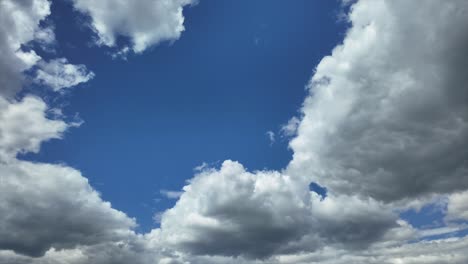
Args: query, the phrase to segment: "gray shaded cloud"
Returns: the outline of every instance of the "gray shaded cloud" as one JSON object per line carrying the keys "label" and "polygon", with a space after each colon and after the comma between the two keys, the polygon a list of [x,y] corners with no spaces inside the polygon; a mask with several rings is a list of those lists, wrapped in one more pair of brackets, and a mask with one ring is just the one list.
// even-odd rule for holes
{"label": "gray shaded cloud", "polygon": [[77,171],[66,166],[34,163],[19,161],[12,161],[7,164],[0,164],[0,223],[0,249],[10,249],[22,254],[33,256],[41,256],[52,247],[57,249],[66,248],[72,248],[78,245],[84,245],[97,244],[104,241],[117,241],[127,236],[135,225],[134,221],[121,212],[112,209],[110,203],[102,201],[97,192],[92,189],[85,178]]}
{"label": "gray shaded cloud", "polygon": [[361,200],[356,197],[328,197],[324,200],[308,191],[307,186],[296,182],[288,176],[275,172],[264,171],[249,173],[237,162],[225,161],[219,170],[205,170],[190,181],[190,184],[184,187],[184,192],[174,208],[168,210],[162,215],[160,239],[177,249],[199,255],[243,256],[249,258],[267,258],[282,252],[294,252],[317,249],[328,243],[347,247],[352,246],[360,249],[379,239],[384,233],[395,225],[396,217],[382,205],[371,200]]}
{"label": "gray shaded cloud", "polygon": [[294,152],[294,157],[288,168],[288,173],[312,179],[336,193],[369,196],[388,202],[438,193],[447,193],[468,188],[468,103],[468,66],[465,59],[468,55],[468,15],[468,2],[455,0],[451,1],[425,1],[424,5],[413,1],[360,1],[353,5],[349,18],[352,26],[346,35],[343,44],[336,47],[331,56],[327,56],[319,64],[309,86],[310,96],[305,100],[302,119],[298,129],[298,136],[289,143]]}
{"label": "gray shaded cloud", "polygon": [[[71,65],[64,59],[53,60],[49,63],[43,62],[35,52],[22,50],[22,46],[36,39],[49,43],[53,40],[53,35],[49,32],[44,36],[45,29],[39,27],[39,22],[50,14],[50,2],[45,0],[22,0],[18,1],[2,0],[0,4],[0,53],[2,57],[0,64],[0,250],[0,263],[29,263],[33,262],[44,263],[65,263],[67,258],[62,254],[62,259],[50,260],[44,254],[50,250],[75,249],[83,246],[118,243],[123,243],[135,236],[132,230],[136,222],[119,211],[112,209],[110,203],[102,201],[98,194],[88,183],[87,179],[74,169],[61,165],[35,163],[17,160],[17,153],[38,152],[42,142],[52,139],[60,138],[69,127],[77,124],[68,124],[62,120],[49,118],[52,111],[42,99],[27,94],[15,100],[16,93],[20,90],[25,78],[23,72],[39,63],[41,81],[55,89],[71,86],[88,80],[89,74],[84,78],[80,74],[86,71],[84,67]],[[51,73],[50,68],[56,66],[62,69],[58,76]],[[39,257],[33,260],[26,256]]]}
{"label": "gray shaded cloud", "polygon": [[25,52],[21,50],[21,45],[33,40],[35,36],[35,32],[39,30],[39,22],[50,14],[50,3],[46,0],[2,0],[0,3],[0,54],[2,59],[0,61],[0,95],[11,97],[15,95],[20,89],[24,78],[22,72],[32,67],[40,58],[34,51]]}
{"label": "gray shaded cloud", "polygon": [[[424,5],[408,1],[361,0],[354,5],[349,17],[352,24],[342,44],[320,62],[311,82],[310,94],[304,102],[302,120],[292,120],[290,132],[298,136],[290,143],[295,156],[286,170],[248,172],[239,162],[225,161],[220,169],[199,168],[199,173],[187,185],[175,206],[161,215],[161,227],[143,235],[133,233],[135,221],[105,202],[78,171],[64,165],[35,163],[16,160],[17,152],[38,152],[42,141],[60,137],[69,126],[64,121],[48,119],[47,106],[41,99],[29,96],[17,101],[10,98],[18,90],[23,78],[21,72],[35,65],[40,59],[33,51],[27,52],[18,49],[37,35],[38,22],[49,14],[49,2],[42,0],[3,1],[0,6],[0,52],[6,59],[0,66],[1,97],[0,102],[0,122],[0,142],[0,264],[54,264],[247,263],[467,263],[468,237],[409,243],[426,235],[448,233],[452,229],[419,230],[398,218],[394,213],[402,199],[412,204],[421,204],[425,197],[434,193],[448,193],[447,220],[466,220],[465,192],[452,192],[467,189],[467,68],[466,61],[468,4],[461,0],[443,1],[428,0]],[[113,46],[117,35],[131,37],[133,52],[140,52],[161,41],[178,38],[183,28],[182,8],[192,1],[148,1],[120,3],[112,10],[105,7],[111,2],[75,0],[75,8],[89,14],[102,44]],[[308,190],[309,181],[317,181],[330,191],[325,199]],[[27,27],[20,26],[9,14],[16,12]]]}
{"label": "gray shaded cloud", "polygon": [[349,252],[345,250],[338,250],[330,247],[314,253],[307,253],[300,255],[280,257],[281,263],[308,264],[312,263],[335,264],[394,264],[398,263],[419,264],[462,264],[468,262],[468,256],[465,251],[468,244],[468,239],[466,238],[454,238],[431,241],[426,241],[410,244],[405,244],[400,246],[375,248],[360,252]]}

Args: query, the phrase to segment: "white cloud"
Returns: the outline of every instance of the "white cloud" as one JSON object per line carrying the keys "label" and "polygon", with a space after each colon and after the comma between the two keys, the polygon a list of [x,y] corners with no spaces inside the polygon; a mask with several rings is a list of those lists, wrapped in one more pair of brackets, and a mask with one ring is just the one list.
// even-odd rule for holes
{"label": "white cloud", "polygon": [[0,53],[2,58],[0,61],[0,95],[11,97],[17,93],[21,87],[24,78],[22,72],[32,67],[40,58],[34,51],[30,51],[26,52],[21,50],[21,45],[28,43],[34,39],[36,32],[41,31],[38,23],[50,14],[50,2],[46,0],[26,0],[22,1],[10,0],[2,0],[0,3]]}
{"label": "white cloud", "polygon": [[461,192],[455,193],[449,196],[447,207],[447,218],[451,220],[468,220],[468,191],[463,191],[465,192]]}
{"label": "white cloud", "polygon": [[[446,259],[454,263],[464,263],[466,257],[458,247],[467,243],[465,238],[408,244],[412,240],[433,234],[449,233],[456,229],[450,227],[428,230],[419,230],[396,218],[393,212],[400,210],[402,200],[417,204],[434,196],[468,188],[467,173],[468,107],[466,103],[466,89],[468,82],[466,62],[460,58],[466,57],[468,36],[466,32],[468,5],[465,1],[451,1],[447,2],[429,1],[424,5],[406,1],[370,1],[362,0],[353,5],[349,18],[352,24],[342,44],[320,62],[311,81],[310,92],[302,109],[302,120],[293,119],[283,128],[284,133],[297,134],[290,144],[295,156],[284,172],[248,172],[238,163],[226,161],[219,170],[206,170],[199,174],[184,188],[185,192],[175,206],[162,215],[159,239],[176,250],[198,256],[206,255],[227,258],[237,257],[245,260],[259,258],[269,263],[280,254],[291,258],[302,254],[312,256],[289,263],[401,263],[442,263]],[[311,181],[316,181],[330,191],[324,201],[306,188]],[[433,247],[441,247],[441,251],[435,252]]]}
{"label": "white cloud", "polygon": [[122,36],[130,37],[131,47],[134,52],[139,53],[151,46],[167,40],[177,40],[184,29],[184,21],[183,10],[184,6],[195,3],[195,0],[175,0],[171,1],[161,0],[125,1],[121,1],[103,0],[99,1],[89,0],[73,0],[76,9],[90,16],[93,30],[97,33],[99,39],[99,43],[108,46],[115,46],[117,37]]}
{"label": "white cloud", "polygon": [[84,65],[77,65],[69,64],[66,58],[62,58],[60,59],[55,59],[48,62],[43,61],[38,64],[39,68],[37,71],[35,81],[51,88],[55,91],[58,91],[64,88],[72,87],[90,80],[95,76],[93,72],[89,72]]}
{"label": "white cloud", "polygon": [[357,193],[389,202],[404,199],[412,199],[436,193],[447,193],[468,188],[468,154],[465,147],[468,143],[468,106],[467,102],[468,68],[465,60],[461,59],[468,56],[468,34],[466,28],[468,21],[468,1],[426,1],[423,5],[413,1],[363,1],[356,2],[349,16],[352,26],[347,33],[343,43],[334,49],[331,56],[325,57],[318,65],[309,87],[310,93],[302,107],[303,117],[298,129],[298,136],[291,141],[290,145],[295,155],[287,170],[290,175],[300,175],[327,187],[331,192],[348,194]]}
{"label": "white cloud", "polygon": [[[318,65],[302,110],[301,120],[292,118],[282,131],[288,135],[298,134],[290,144],[295,156],[285,171],[263,171],[249,172],[238,162],[225,161],[219,170],[203,166],[181,193],[168,191],[162,193],[169,197],[180,197],[174,207],[155,217],[162,227],[143,235],[133,233],[136,222],[103,200],[79,171],[63,165],[26,162],[15,159],[18,152],[37,152],[44,141],[61,136],[71,124],[47,118],[48,106],[40,99],[29,95],[18,101],[12,99],[23,79],[21,72],[37,64],[40,58],[34,51],[22,51],[19,46],[41,36],[38,22],[49,14],[49,2],[37,0],[12,1],[2,0],[0,5],[0,50],[6,58],[0,64],[0,83],[3,95],[0,99],[0,246],[0,263],[58,264],[241,263],[448,263],[463,264],[467,262],[468,237],[408,243],[424,236],[451,232],[459,226],[420,230],[399,219],[395,213],[403,200],[413,207],[439,193],[448,195],[447,220],[466,220],[468,117],[466,91],[468,76],[466,61],[468,36],[466,32],[468,3],[461,0],[443,1],[429,0],[423,5],[409,1],[362,0],[353,6],[350,16],[351,27],[343,43]],[[182,8],[193,1],[113,2],[113,9],[106,8],[110,1],[75,0],[75,7],[91,16],[93,26],[103,45],[114,46],[116,37],[122,35],[130,38],[133,52],[139,52],[164,40],[177,39],[183,30]],[[65,59],[58,59],[49,64],[39,62],[43,82],[56,90],[83,82],[88,73],[80,64],[56,75],[53,64],[70,65]],[[325,199],[308,190],[308,184],[315,180],[330,191]]]}
{"label": "white cloud", "polygon": [[28,96],[17,102],[10,102],[0,97],[0,130],[0,161],[10,159],[14,159],[18,153],[29,152],[38,152],[41,143],[50,139],[54,139],[61,138],[62,133],[68,128],[68,124],[60,120],[52,120],[47,118],[47,105],[40,99],[36,97]]}
{"label": "white cloud", "polygon": [[267,258],[280,252],[296,252],[304,250],[314,250],[326,244],[335,244],[347,247],[361,248],[378,239],[388,230],[396,224],[396,217],[382,205],[372,200],[362,200],[357,197],[328,197],[323,200],[317,195],[311,194],[307,188],[307,184],[301,184],[288,176],[275,172],[264,171],[249,173],[237,162],[225,161],[219,170],[206,169],[191,180],[189,185],[184,187],[184,192],[175,206],[162,214],[159,240],[176,249],[198,255],[243,256],[249,258]]}
{"label": "white cloud", "polygon": [[204,162],[201,162],[203,163],[199,165],[194,168],[194,171],[197,172],[203,171],[204,169],[208,168],[209,164],[208,166],[208,163]]}
{"label": "white cloud", "polygon": [[317,252],[283,256],[279,257],[280,263],[297,264],[308,264],[312,263],[331,264],[409,264],[462,264],[468,262],[468,256],[465,251],[468,244],[468,237],[462,238],[453,238],[430,241],[425,241],[398,246],[386,247],[377,247],[367,250],[359,252],[351,252],[331,247],[327,247]]}
{"label": "white cloud", "polygon": [[[112,208],[110,203],[103,201],[98,194],[78,171],[63,165],[35,163],[17,160],[17,153],[38,152],[42,142],[60,137],[69,127],[80,125],[77,123],[67,123],[57,118],[62,118],[61,109],[50,109],[41,98],[29,95],[17,95],[25,78],[22,72],[40,63],[39,78],[44,84],[51,85],[54,90],[87,81],[91,76],[81,65],[75,66],[67,63],[65,59],[52,60],[50,64],[46,63],[32,50],[28,51],[22,50],[22,46],[34,40],[50,43],[53,39],[53,33],[39,26],[39,22],[50,14],[50,2],[45,0],[1,0],[0,5],[0,53],[2,57],[0,63],[0,263],[37,263],[41,264],[88,263],[104,264],[117,263],[142,263],[143,257],[136,258],[138,251],[142,251],[141,240],[132,230],[136,225],[135,221],[129,218],[123,213]],[[61,67],[59,71],[54,71],[54,67]],[[50,119],[53,114],[57,119]]]}
{"label": "white cloud", "polygon": [[177,199],[184,193],[181,191],[174,191],[164,190],[160,190],[160,194],[161,194],[167,198],[172,199]]}
{"label": "white cloud", "polygon": [[0,249],[9,249],[24,254],[34,256],[40,256],[52,247],[57,249],[66,248],[73,248],[79,245],[91,245],[108,241],[118,241],[129,236],[130,229],[135,226],[135,222],[120,211],[112,209],[110,203],[102,201],[97,192],[90,187],[86,178],[82,177],[78,171],[62,165],[42,164],[20,161],[11,161],[6,164],[0,164],[0,220],[1,224],[0,233]]}
{"label": "white cloud", "polygon": [[72,65],[67,63],[66,59],[58,59],[52,60],[48,63],[41,60],[34,50],[23,50],[22,46],[32,41],[36,41],[45,46],[52,44],[55,40],[55,35],[52,27],[42,27],[39,25],[50,13],[50,2],[46,0],[26,0],[22,1],[6,0],[0,1],[0,54],[2,54],[2,59],[0,62],[0,95],[8,97],[13,97],[21,88],[25,79],[23,72],[33,67],[39,62],[39,68],[36,81],[40,82],[46,85],[50,85],[54,90],[58,90],[64,87],[69,87],[90,80],[94,75],[86,70],[85,65]]}
{"label": "white cloud", "polygon": [[297,130],[300,123],[300,119],[296,117],[292,117],[286,124],[282,126],[281,130],[281,134],[286,137],[291,137],[296,135],[297,134]]}

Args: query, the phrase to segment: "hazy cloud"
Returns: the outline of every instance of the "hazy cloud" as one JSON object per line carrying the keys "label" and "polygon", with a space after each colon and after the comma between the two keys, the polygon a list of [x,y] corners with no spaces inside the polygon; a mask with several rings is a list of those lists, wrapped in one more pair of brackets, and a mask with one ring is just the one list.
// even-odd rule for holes
{"label": "hazy cloud", "polygon": [[160,194],[166,197],[166,198],[173,199],[177,199],[184,193],[181,191],[174,191],[164,190],[160,190]]}
{"label": "hazy cloud", "polygon": [[65,88],[71,87],[86,82],[90,80],[95,76],[93,72],[88,71],[84,65],[77,65],[69,64],[66,58],[62,58],[60,59],[55,59],[48,62],[41,61],[38,66],[39,68],[36,73],[35,81],[39,83],[47,86],[51,88],[55,91]]}

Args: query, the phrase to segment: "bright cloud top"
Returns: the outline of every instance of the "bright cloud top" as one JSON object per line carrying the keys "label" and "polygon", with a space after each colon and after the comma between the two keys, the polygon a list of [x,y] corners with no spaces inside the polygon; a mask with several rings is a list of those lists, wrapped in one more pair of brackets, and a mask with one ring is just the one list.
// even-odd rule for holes
{"label": "bright cloud top", "polygon": [[190,4],[194,4],[195,0],[175,0],[171,1],[161,0],[127,1],[119,1],[105,0],[101,1],[87,0],[73,0],[76,9],[87,14],[91,17],[91,26],[98,36],[98,43],[112,47],[116,45],[116,39],[120,36],[129,37],[131,42],[131,48],[135,53],[140,53],[151,46],[167,40],[177,40],[185,29],[184,24],[183,7]]}

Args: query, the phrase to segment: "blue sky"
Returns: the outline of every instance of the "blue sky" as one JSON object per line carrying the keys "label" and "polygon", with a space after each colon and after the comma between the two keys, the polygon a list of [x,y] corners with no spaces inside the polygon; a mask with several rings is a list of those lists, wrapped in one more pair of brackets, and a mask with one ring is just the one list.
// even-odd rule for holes
{"label": "blue sky", "polygon": [[468,2],[461,0],[415,2],[402,0],[295,0],[141,0],[137,1],[91,0],[0,0],[0,263],[37,264],[201,264],[285,264],[468,263],[468,227],[468,81],[467,48]]}
{"label": "blue sky", "polygon": [[[278,134],[281,126],[298,113],[306,92],[305,88],[314,67],[342,38],[347,24],[337,20],[340,10],[338,1],[313,1],[303,0],[287,6],[280,1],[259,1],[238,3],[231,1],[205,1],[184,10],[187,28],[180,39],[153,47],[142,56],[131,56],[126,60],[115,60],[100,48],[90,43],[90,29],[83,27],[70,3],[59,1],[53,3],[49,21],[55,25],[56,38],[60,44],[56,52],[75,63],[88,65],[96,75],[92,82],[83,85],[55,104],[67,102],[64,112],[72,116],[77,112],[84,122],[78,129],[71,129],[62,140],[56,140],[45,143],[40,154],[28,154],[28,159],[53,163],[62,162],[79,169],[113,206],[136,218],[144,231],[154,227],[152,215],[173,205],[174,201],[160,196],[159,189],[179,191],[194,174],[193,169],[204,162],[217,166],[226,159],[238,160],[251,170],[284,168],[291,159],[291,151],[287,148],[288,139]],[[276,135],[273,145],[265,134],[272,130]]]}

